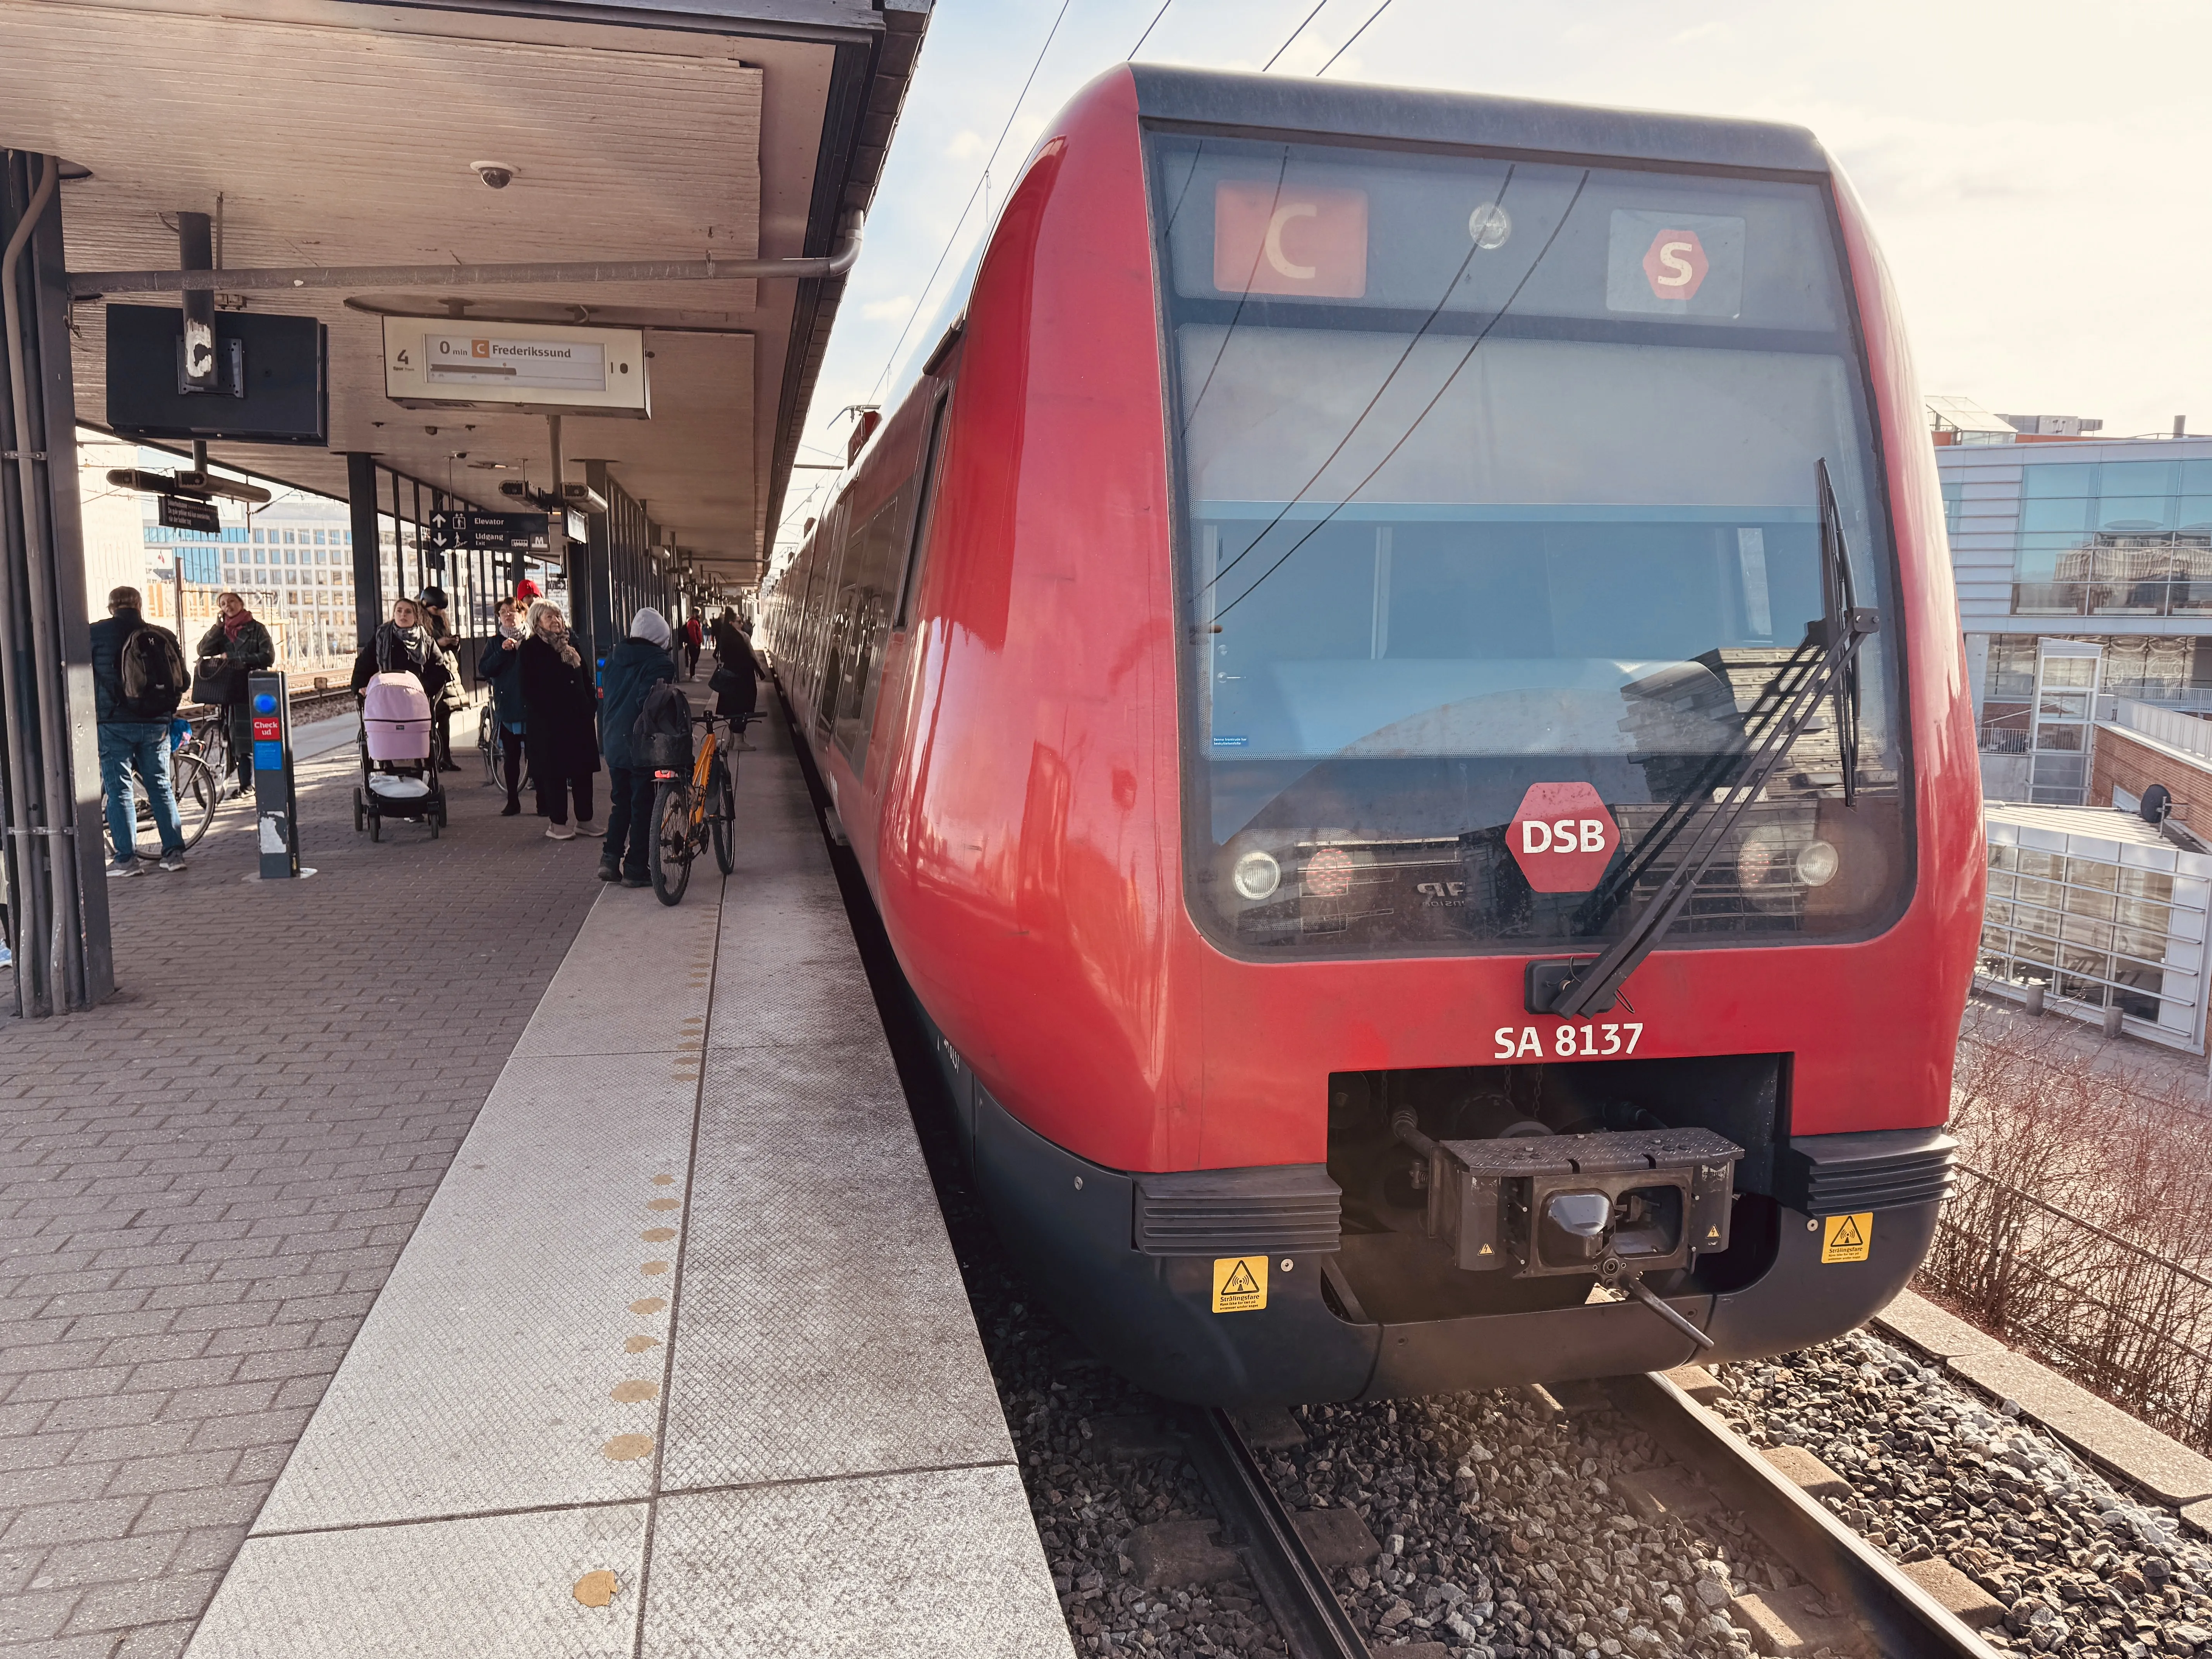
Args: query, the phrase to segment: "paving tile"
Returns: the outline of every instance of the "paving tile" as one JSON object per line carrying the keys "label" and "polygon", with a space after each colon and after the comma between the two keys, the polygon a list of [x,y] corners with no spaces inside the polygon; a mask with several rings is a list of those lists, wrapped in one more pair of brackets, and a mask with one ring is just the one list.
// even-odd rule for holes
{"label": "paving tile", "polygon": [[[964,1659],[1069,1659],[1072,1649],[1017,1470],[1005,1466],[667,1497],[659,1504],[641,1659],[830,1659],[855,1654],[959,1655]],[[731,1572],[731,1561],[775,1562],[775,1571]]]}
{"label": "paving tile", "polygon": [[[642,1503],[483,1518],[254,1538],[245,1544],[191,1645],[192,1659],[269,1659],[276,1655],[310,1653],[320,1659],[421,1659],[427,1654],[470,1659],[630,1659],[634,1650],[646,1514]],[[587,1607],[576,1596],[577,1582],[596,1571],[613,1573],[617,1588],[605,1606]]]}
{"label": "paving tile", "polygon": [[[301,834],[323,875],[301,888],[245,886],[255,855],[247,814],[228,808],[195,854],[188,878],[110,891],[123,996],[92,1012],[34,1024],[0,1019],[0,1238],[10,1253],[0,1292],[0,1388],[47,1372],[58,1398],[0,1397],[0,1470],[113,1480],[108,1496],[79,1503],[0,1502],[0,1518],[46,1541],[27,1549],[0,1540],[0,1594],[10,1594],[4,1561],[32,1559],[55,1587],[130,1583],[149,1599],[115,1629],[8,1647],[8,1659],[170,1659],[182,1649],[208,1577],[228,1566],[255,1507],[310,1414],[307,1404],[276,1404],[289,1384],[308,1393],[337,1368],[379,1275],[388,1270],[599,892],[597,883],[538,835],[534,819],[500,820],[495,791],[456,788],[446,837],[371,847],[351,830],[349,751],[301,768]],[[400,975],[353,944],[386,928],[395,904],[451,929],[452,947],[418,956]],[[245,919],[257,928],[266,974],[209,977],[200,943]],[[392,1065],[393,1031],[426,1066]],[[171,1575],[183,1586],[180,1614],[161,1598]],[[303,1271],[317,1254],[340,1257],[332,1271]],[[10,1620],[0,1641],[30,1641]]]}

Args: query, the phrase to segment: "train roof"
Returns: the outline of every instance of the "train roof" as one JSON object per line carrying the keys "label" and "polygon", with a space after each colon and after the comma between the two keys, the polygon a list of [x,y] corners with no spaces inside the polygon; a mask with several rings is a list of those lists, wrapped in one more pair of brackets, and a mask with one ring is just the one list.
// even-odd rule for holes
{"label": "train roof", "polygon": [[1132,64],[1139,112],[1142,118],[1210,125],[1534,152],[1565,156],[1826,174],[1832,170],[1828,156],[1811,131],[1796,125],[1267,75],[1226,73],[1163,65]]}

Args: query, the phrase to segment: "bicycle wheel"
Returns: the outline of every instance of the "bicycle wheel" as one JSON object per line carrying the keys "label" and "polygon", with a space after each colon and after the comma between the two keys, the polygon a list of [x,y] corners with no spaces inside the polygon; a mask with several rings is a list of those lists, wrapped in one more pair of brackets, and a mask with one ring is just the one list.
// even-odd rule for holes
{"label": "bicycle wheel", "polygon": [[484,765],[486,786],[496,787],[499,782],[499,746],[497,724],[491,704],[487,703],[480,714],[477,745]]}
{"label": "bicycle wheel", "polygon": [[690,864],[696,849],[690,833],[690,791],[688,783],[672,782],[657,786],[653,809],[653,832],[650,849],[651,884],[662,904],[672,907],[679,902],[688,884]]}
{"label": "bicycle wheel", "polygon": [[173,792],[186,849],[197,846],[213,820],[222,793],[222,781],[206,763],[197,756],[179,751],[171,756]]}
{"label": "bicycle wheel", "polygon": [[708,788],[708,808],[715,858],[720,872],[726,876],[733,871],[734,860],[734,789],[731,773],[718,754],[710,769]]}

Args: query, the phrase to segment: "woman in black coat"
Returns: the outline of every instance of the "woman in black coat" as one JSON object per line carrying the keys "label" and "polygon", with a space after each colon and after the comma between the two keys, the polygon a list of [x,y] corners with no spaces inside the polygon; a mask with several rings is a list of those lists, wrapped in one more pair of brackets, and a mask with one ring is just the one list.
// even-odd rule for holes
{"label": "woman in black coat", "polygon": [[[529,635],[518,649],[516,669],[526,711],[526,750],[535,784],[539,813],[550,820],[545,836],[556,841],[604,835],[604,830],[592,822],[592,775],[601,765],[596,732],[597,694],[590,666],[571,642],[559,608],[541,600],[529,608]],[[573,794],[577,821],[573,830],[568,824],[568,803]]]}

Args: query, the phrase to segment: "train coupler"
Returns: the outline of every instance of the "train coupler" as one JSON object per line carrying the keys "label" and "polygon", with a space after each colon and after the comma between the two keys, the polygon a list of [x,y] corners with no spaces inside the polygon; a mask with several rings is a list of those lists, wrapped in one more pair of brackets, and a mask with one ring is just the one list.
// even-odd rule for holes
{"label": "train coupler", "polygon": [[1709,1129],[1662,1129],[1424,1142],[1427,1158],[1427,1231],[1444,1243],[1460,1269],[1504,1272],[1519,1278],[1594,1273],[1604,1283],[1688,1266],[1692,1257],[1728,1249],[1734,1168],[1744,1149]]}

